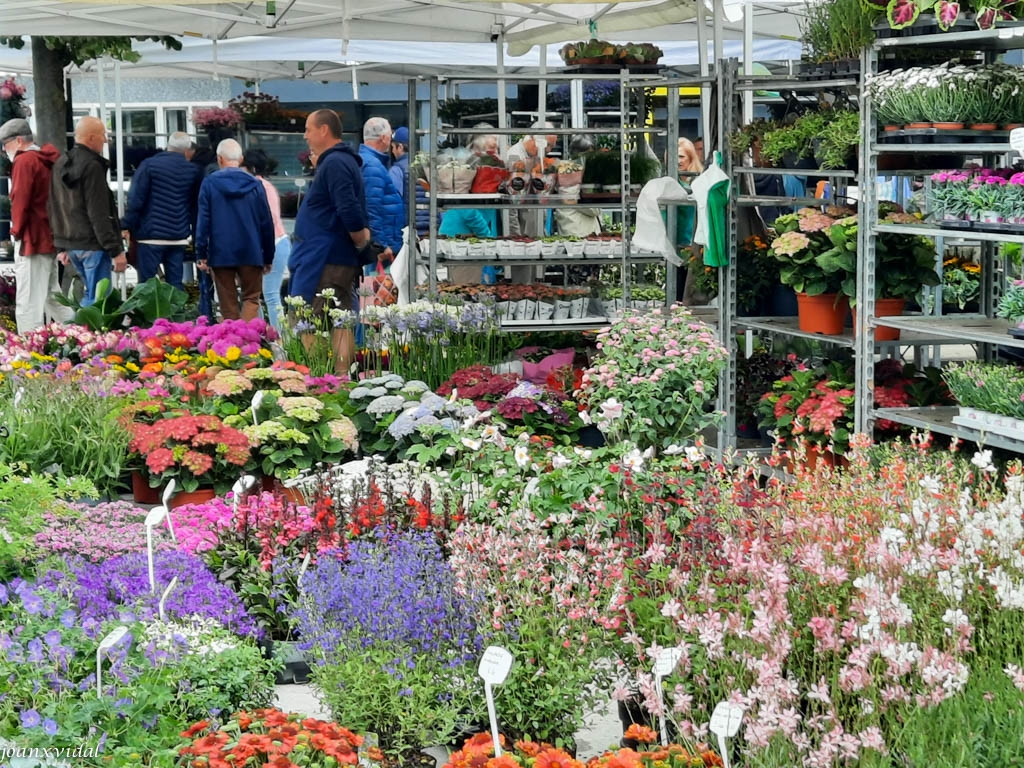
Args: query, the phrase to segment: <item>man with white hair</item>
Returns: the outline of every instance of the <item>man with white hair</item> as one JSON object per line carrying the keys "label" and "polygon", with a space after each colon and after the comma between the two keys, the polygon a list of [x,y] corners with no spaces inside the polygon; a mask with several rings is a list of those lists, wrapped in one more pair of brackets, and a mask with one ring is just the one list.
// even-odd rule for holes
{"label": "man with white hair", "polygon": [[112,271],[124,272],[127,265],[115,201],[107,181],[109,162],[101,154],[107,140],[106,127],[100,119],[90,116],[80,118],[75,130],[75,146],[55,162],[52,173],[48,213],[59,258],[64,263],[71,262],[86,284],[81,306],[94,304],[98,282],[111,277]]}
{"label": "man with white hair", "polygon": [[[195,249],[198,269],[212,271],[222,318],[252,320],[258,315],[261,303],[263,275],[270,272],[275,254],[274,225],[262,182],[240,167],[243,159],[242,147],[233,139],[225,139],[217,145],[217,159],[220,170],[207,177],[202,183],[199,194]],[[240,307],[238,293],[240,288],[242,300]]]}
{"label": "man with white hair", "polygon": [[[389,249],[381,257],[386,258],[398,253],[402,246],[402,233],[406,223],[406,212],[402,196],[397,190],[389,172],[392,130],[388,121],[381,117],[372,117],[365,122],[363,129],[363,143],[358,150],[362,161],[362,167],[368,223],[373,239]],[[366,268],[370,270],[375,267],[371,265]]]}
{"label": "man with white hair", "polygon": [[162,264],[166,282],[182,290],[183,264],[185,248],[194,227],[199,189],[202,179],[201,170],[187,159],[192,146],[190,136],[180,131],[170,135],[166,150],[144,160],[133,175],[126,211],[122,220],[122,227],[131,233],[138,244],[138,282],[142,283],[155,276]]}
{"label": "man with white hair", "polygon": [[71,319],[71,310],[59,304],[51,297],[59,291],[55,254],[56,250],[47,213],[52,168],[60,153],[53,144],[37,145],[28,121],[15,117],[0,126],[0,147],[12,163],[10,192],[11,208],[11,233],[16,246],[14,259],[16,283],[15,316],[18,333],[24,334],[45,324],[45,315],[63,322]]}

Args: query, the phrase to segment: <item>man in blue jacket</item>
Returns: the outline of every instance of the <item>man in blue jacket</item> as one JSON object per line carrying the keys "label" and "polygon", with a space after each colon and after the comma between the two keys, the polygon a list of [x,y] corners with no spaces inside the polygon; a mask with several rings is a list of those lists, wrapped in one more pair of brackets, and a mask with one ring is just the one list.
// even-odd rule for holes
{"label": "man in blue jacket", "polygon": [[[359,313],[358,286],[361,269],[372,246],[368,222],[360,155],[341,141],[342,125],[339,116],[330,109],[320,109],[310,114],[306,121],[305,138],[316,168],[315,176],[297,214],[292,251],[289,263],[290,278],[289,291],[292,296],[300,296],[319,313],[323,308],[323,301],[319,294],[326,289],[332,289],[342,308]],[[332,334],[336,373],[347,374],[355,357],[355,341],[352,329],[338,328]]]}
{"label": "man in blue jacket", "polygon": [[[389,174],[400,196],[405,202],[409,186],[410,163],[409,152],[409,135],[407,127],[399,127],[394,133],[392,138],[391,151],[393,159]],[[429,229],[429,209],[425,207],[418,207],[415,216],[416,231],[421,235],[425,235]],[[415,186],[415,192],[416,202],[425,206],[429,203],[425,187],[417,182]]]}
{"label": "man in blue jacket", "polygon": [[[234,139],[225,139],[218,144],[217,157],[220,170],[209,176],[202,182],[199,195],[195,245],[198,269],[212,271],[222,318],[251,320],[259,314],[262,291],[262,277],[271,270],[275,252],[274,226],[266,196],[261,182],[240,167],[243,157],[242,147]],[[240,286],[243,306],[239,307],[238,291]]]}
{"label": "man in blue jacket", "polygon": [[126,212],[122,218],[122,227],[131,233],[138,244],[138,282],[142,283],[155,276],[163,264],[165,281],[182,290],[183,264],[185,247],[194,227],[199,189],[203,179],[200,168],[187,160],[186,154],[191,148],[191,140],[185,132],[174,132],[168,139],[167,150],[144,160],[133,176]]}
{"label": "man in blue jacket", "polygon": [[[398,254],[403,244],[403,230],[406,224],[405,205],[389,173],[392,130],[388,121],[380,117],[372,117],[363,125],[363,143],[358,150],[362,161],[362,169],[369,226],[375,240],[389,248],[393,254]],[[372,264],[366,270],[374,269]]]}

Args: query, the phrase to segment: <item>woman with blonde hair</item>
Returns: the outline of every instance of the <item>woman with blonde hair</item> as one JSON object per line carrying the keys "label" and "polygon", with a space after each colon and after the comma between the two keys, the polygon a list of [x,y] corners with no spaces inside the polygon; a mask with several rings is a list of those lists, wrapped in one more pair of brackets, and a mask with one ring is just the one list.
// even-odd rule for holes
{"label": "woman with blonde hair", "polygon": [[[706,303],[707,297],[697,296],[694,288],[696,275],[692,273],[694,268],[703,268],[699,247],[692,244],[696,221],[696,208],[692,206],[676,206],[676,245],[682,252],[683,262],[688,265],[686,270],[677,272],[677,293],[683,304],[692,305],[696,303]],[[704,171],[703,161],[693,142],[681,136],[678,140],[677,156],[680,181],[687,184],[697,175]]]}

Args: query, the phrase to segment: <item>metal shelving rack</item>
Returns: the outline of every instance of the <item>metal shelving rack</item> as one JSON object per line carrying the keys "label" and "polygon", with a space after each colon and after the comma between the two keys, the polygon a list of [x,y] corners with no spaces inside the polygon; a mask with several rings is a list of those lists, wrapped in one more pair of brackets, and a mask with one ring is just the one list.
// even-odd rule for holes
{"label": "metal shelving rack", "polygon": [[[856,172],[845,170],[790,169],[732,165],[731,151],[723,151],[723,168],[733,179],[730,189],[731,200],[727,240],[730,257],[728,266],[720,270],[719,284],[720,336],[731,352],[719,383],[719,409],[725,412],[726,417],[719,431],[718,446],[736,446],[737,358],[738,353],[733,328],[825,342],[847,347],[854,346],[851,335],[827,336],[800,331],[795,317],[739,317],[737,313],[737,295],[738,211],[743,206],[819,206],[828,201],[811,197],[759,196],[741,192],[739,182],[752,175],[795,175],[828,178],[834,191],[842,182],[856,179]],[[740,74],[738,60],[732,59],[719,68],[722,72],[722,145],[738,124],[738,95],[747,91],[782,90],[800,93],[858,88],[859,80],[855,77],[829,80],[816,80]]]}
{"label": "metal shelving rack", "polygon": [[[936,347],[945,344],[978,344],[985,359],[991,359],[996,346],[1024,349],[1024,342],[1007,335],[1008,322],[992,317],[1001,279],[995,269],[995,242],[1024,243],[1024,234],[958,231],[932,226],[903,226],[879,224],[877,187],[873,184],[862,185],[858,256],[857,305],[865,310],[858,313],[858,334],[854,344],[856,355],[856,381],[855,426],[858,431],[868,431],[875,419],[884,418],[910,426],[1024,453],[1024,442],[988,435],[951,423],[955,408],[934,407],[877,409],[873,407],[874,357],[867,332],[881,322],[874,316],[877,235],[887,232],[980,242],[982,248],[982,271],[981,314],[938,317],[910,316],[884,318],[884,325],[907,331],[928,334]],[[877,73],[880,53],[906,46],[957,49],[984,53],[986,62],[991,62],[999,52],[1024,48],[1024,27],[880,39],[862,54],[862,72]],[[965,155],[984,158],[985,164],[1010,150],[1006,143],[906,144],[893,145],[879,142],[877,122],[869,93],[864,89],[861,99],[861,132],[860,175],[864,180],[877,178],[879,155],[887,152]],[[907,176],[925,175],[927,171],[887,171],[886,175]]]}
{"label": "metal shelving rack", "polygon": [[[565,128],[543,129],[546,134],[568,137],[579,133],[616,136],[620,139],[621,173],[621,197],[611,205],[594,205],[621,212],[622,221],[622,247],[619,256],[606,257],[515,259],[460,259],[444,263],[459,266],[474,266],[488,264],[537,266],[617,263],[621,266],[623,299],[630,300],[630,267],[635,264],[663,262],[661,256],[631,254],[630,231],[637,200],[630,193],[630,143],[632,138],[651,133],[666,134],[669,148],[675,148],[678,132],[679,99],[668,98],[667,126],[644,126],[643,88],[667,87],[670,93],[682,87],[710,87],[715,81],[714,77],[676,77],[673,73],[651,74],[634,74],[622,69],[618,74],[549,73],[528,76],[514,75],[460,76],[447,82],[481,81],[494,82],[503,87],[509,83],[542,83],[567,81],[573,84],[572,93],[582,97],[582,82],[589,80],[619,80],[620,114],[626,118],[611,128],[580,126]],[[563,207],[586,206],[589,201],[565,202],[553,196],[546,201],[491,202],[481,201],[440,201],[436,195],[431,195],[429,205],[430,226],[428,259],[429,291],[436,291],[438,262],[437,245],[438,208],[481,208],[504,210],[545,210]],[[436,150],[440,128],[438,114],[440,78],[429,78],[430,97],[429,122],[427,128],[417,124],[417,85],[422,79],[409,81],[410,153],[414,156],[421,141],[425,138],[430,156],[430,189],[437,189]],[[587,330],[607,325],[607,321],[585,318],[578,320],[553,322],[505,321],[502,326],[508,330]],[[667,303],[674,302],[675,269],[670,262],[666,289]],[[500,128],[486,129],[497,136],[521,135],[526,128]],[[416,207],[413,189],[407,195],[407,221],[415,221]],[[452,135],[473,135],[481,131],[470,128],[456,128],[443,131]],[[416,295],[416,268],[409,269],[409,295]],[[674,234],[674,217],[669,216],[669,235]],[[665,173],[676,173],[675,164],[671,162]]]}

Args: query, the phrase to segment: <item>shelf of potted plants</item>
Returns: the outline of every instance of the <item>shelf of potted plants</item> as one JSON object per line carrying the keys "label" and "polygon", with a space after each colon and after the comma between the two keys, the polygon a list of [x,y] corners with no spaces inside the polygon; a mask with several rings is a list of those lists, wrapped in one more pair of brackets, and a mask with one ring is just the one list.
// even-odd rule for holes
{"label": "shelf of potted plants", "polygon": [[[862,168],[870,177],[878,174],[879,156],[893,154],[945,156],[954,169],[976,159],[985,168],[998,168],[1009,153],[1008,132],[1024,120],[1024,69],[995,61],[990,52],[1024,48],[1024,28],[1017,26],[878,39],[864,54],[865,81],[862,116]],[[1016,185],[1009,184],[1009,174],[950,170],[934,172],[906,171],[900,176],[925,177],[925,194],[928,222],[881,221],[875,205],[879,190],[868,184],[862,201],[868,212],[862,225],[858,253],[857,299],[874,295],[884,276],[882,238],[907,235],[978,243],[981,247],[981,271],[987,282],[981,289],[981,315],[892,317],[884,320],[885,326],[940,338],[940,344],[981,344],[980,355],[997,346],[1022,348],[1022,341],[1009,335],[1013,321],[995,316],[994,296],[998,293],[995,243],[1024,243],[1024,228],[1018,230],[1019,210]],[[1024,451],[1024,442],[1005,435],[991,435],[960,418],[955,407],[913,408],[876,408],[864,397],[857,397],[856,428],[863,431],[877,418],[1016,451]],[[889,72],[879,71],[880,52],[909,45],[916,49],[936,47],[952,51],[984,51],[983,63],[950,62]],[[875,363],[865,339],[856,340],[857,392],[868,391]],[[859,318],[859,328],[882,325],[870,300],[868,317]],[[985,27],[992,20],[978,19],[978,26]],[[925,158],[921,165],[942,163]]]}
{"label": "shelf of potted plants", "polygon": [[[520,191],[524,182],[536,191],[528,194],[508,194],[488,200],[442,198],[446,189],[437,189],[426,205],[414,206],[429,210],[430,228],[421,242],[420,257],[428,263],[428,292],[437,291],[437,265],[444,262],[470,266],[491,264],[510,267],[527,267],[540,264],[605,264],[612,260],[622,263],[623,290],[629,293],[629,265],[665,262],[662,254],[632,249],[630,221],[634,218],[642,183],[661,174],[660,163],[650,158],[643,144],[645,134],[668,135],[669,143],[674,145],[679,105],[671,100],[664,124],[639,125],[647,111],[639,108],[641,90],[661,84],[675,88],[687,84],[705,88],[714,81],[711,77],[682,78],[671,75],[637,75],[624,70],[608,78],[614,81],[619,106],[617,126],[587,128],[585,133],[603,137],[618,137],[620,149],[604,148],[572,158],[563,153],[558,161],[545,161],[542,173],[519,172]],[[484,211],[542,211],[589,208],[619,212],[624,222],[623,233],[614,243],[567,243],[542,239],[506,245],[500,240],[478,246],[438,239],[435,214],[443,206],[446,210],[477,209]],[[560,319],[539,317],[502,320],[506,328],[517,330],[557,327],[592,328],[607,324],[608,317],[588,311],[585,315]],[[437,121],[432,117],[429,128],[410,126],[410,133],[423,138],[426,146],[437,146]],[[420,172],[428,179],[438,178],[438,156],[425,153]],[[581,130],[577,128],[556,127],[544,131],[566,141]],[[488,129],[488,133],[519,138],[524,132],[523,127]],[[596,77],[566,73],[552,75],[546,79],[569,81]],[[639,46],[626,46],[630,55],[654,55],[656,51]],[[431,81],[432,113],[437,114],[437,80]],[[457,136],[477,134],[479,129],[460,128],[445,132]],[[531,78],[498,76],[498,82],[523,82]],[[510,188],[516,180],[516,168],[510,168]],[[527,248],[537,248],[538,253],[527,252]]]}

